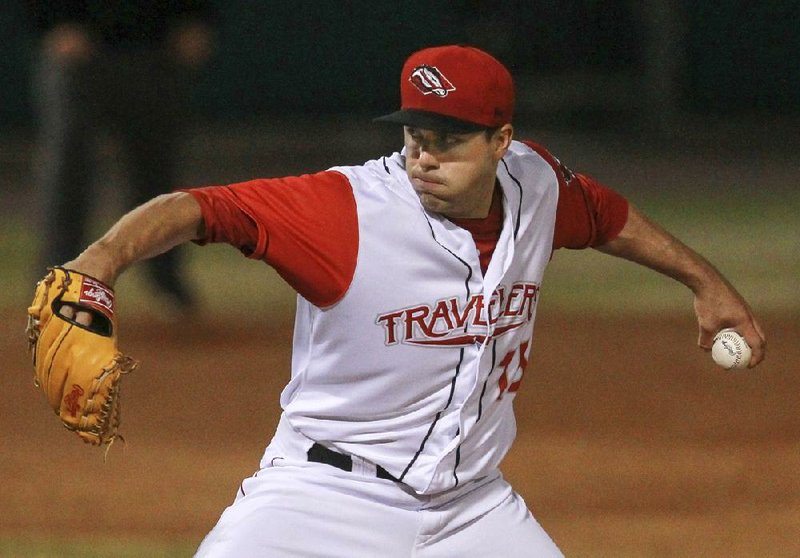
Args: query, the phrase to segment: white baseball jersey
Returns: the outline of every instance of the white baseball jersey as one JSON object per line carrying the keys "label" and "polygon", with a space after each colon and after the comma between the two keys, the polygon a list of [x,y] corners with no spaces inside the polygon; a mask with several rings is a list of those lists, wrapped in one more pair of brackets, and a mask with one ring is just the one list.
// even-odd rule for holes
{"label": "white baseball jersey", "polygon": [[205,226],[204,242],[226,241],[273,266],[298,292],[292,376],[280,399],[284,412],[273,440],[265,451],[260,470],[242,483],[235,500],[200,546],[198,556],[297,555],[364,556],[563,556],[496,468],[516,437],[512,403],[527,364],[542,275],[554,248],[597,246],[618,235],[627,217],[627,201],[584,175],[574,175],[537,144],[514,142],[496,170],[503,204],[493,202],[487,219],[451,221],[424,209],[407,177],[402,152],[355,167],[340,167],[314,175],[255,180],[233,185],[189,190],[201,205]]}
{"label": "white baseball jersey", "polygon": [[330,307],[320,308],[298,296],[291,379],[280,402],[291,425],[308,437],[341,452],[357,455],[381,466],[419,493],[437,493],[494,470],[510,447],[516,433],[512,403],[531,350],[530,344],[541,280],[551,253],[559,183],[552,167],[529,147],[516,141],[498,166],[498,179],[503,192],[504,220],[502,232],[485,275],[481,272],[476,246],[469,232],[423,208],[405,173],[402,153],[356,167],[336,167],[351,183],[357,207],[359,236],[357,262],[353,279],[343,298]]}

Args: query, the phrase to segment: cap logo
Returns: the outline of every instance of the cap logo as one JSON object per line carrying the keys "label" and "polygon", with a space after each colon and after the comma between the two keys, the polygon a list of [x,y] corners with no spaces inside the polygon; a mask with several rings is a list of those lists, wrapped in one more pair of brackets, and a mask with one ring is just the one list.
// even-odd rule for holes
{"label": "cap logo", "polygon": [[451,91],[457,90],[454,85],[445,77],[439,69],[433,66],[425,65],[415,67],[410,76],[409,80],[415,87],[425,95],[433,94],[439,97],[445,97]]}

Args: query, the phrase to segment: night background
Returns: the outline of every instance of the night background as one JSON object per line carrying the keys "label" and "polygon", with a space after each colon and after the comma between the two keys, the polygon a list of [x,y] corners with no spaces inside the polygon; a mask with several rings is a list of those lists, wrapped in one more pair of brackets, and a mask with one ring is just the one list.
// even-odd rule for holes
{"label": "night background", "polygon": [[[612,187],[712,262],[750,303],[765,329],[769,346],[765,362],[752,370],[726,373],[696,346],[697,325],[688,288],[649,270],[593,250],[557,250],[544,278],[531,360],[515,404],[519,434],[502,470],[567,557],[800,557],[800,412],[800,293],[800,1],[446,1],[217,1],[215,50],[200,74],[193,100],[194,119],[179,149],[177,187],[232,183],[253,178],[314,172],[335,165],[359,164],[401,148],[402,136],[397,127],[374,124],[371,119],[399,108],[398,76],[405,58],[418,48],[461,42],[484,48],[509,66],[517,85],[516,137],[540,142],[568,166]],[[108,461],[61,427],[33,382],[25,334],[25,312],[42,269],[36,262],[43,242],[36,126],[30,89],[38,39],[19,0],[0,6],[0,393],[4,394],[0,438],[0,557],[190,557],[245,478],[252,474],[279,417],[278,397],[288,377],[295,294],[268,266],[246,259],[227,245],[187,246],[187,276],[201,297],[198,315],[175,316],[154,293],[137,265],[116,283],[121,348],[143,362],[124,387],[124,448],[113,446]],[[95,239],[125,212],[130,165],[113,130],[107,130],[93,153],[91,233]],[[136,0],[102,0],[104,7]]]}
{"label": "night background", "polygon": [[[800,2],[754,2],[728,1],[686,2],[663,0],[648,3],[581,0],[550,2],[483,2],[479,1],[427,2],[348,1],[332,2],[264,2],[233,0],[218,3],[218,48],[205,73],[195,101],[199,112],[209,118],[250,119],[275,113],[330,114],[360,112],[378,113],[392,109],[397,101],[397,75],[405,57],[415,49],[446,43],[469,43],[486,49],[507,64],[520,83],[520,106],[523,111],[540,112],[549,107],[534,105],[534,99],[555,95],[546,89],[570,78],[569,102],[549,104],[571,118],[579,111],[660,109],[698,114],[740,114],[758,111],[797,115],[800,98]],[[35,37],[21,4],[6,2],[0,13],[0,76],[0,127],[29,125],[32,117],[28,95]]]}

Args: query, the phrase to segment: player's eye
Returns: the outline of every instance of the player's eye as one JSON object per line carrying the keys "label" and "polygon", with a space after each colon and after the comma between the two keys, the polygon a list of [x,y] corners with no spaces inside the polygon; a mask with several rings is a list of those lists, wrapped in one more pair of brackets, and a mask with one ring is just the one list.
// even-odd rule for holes
{"label": "player's eye", "polygon": [[436,149],[440,151],[445,151],[450,149],[460,144],[464,140],[460,136],[451,134],[444,134],[444,135],[436,137],[434,141],[432,142]]}
{"label": "player's eye", "polygon": [[421,135],[415,130],[411,128],[410,127],[407,131],[408,136],[412,142],[419,144],[421,141]]}

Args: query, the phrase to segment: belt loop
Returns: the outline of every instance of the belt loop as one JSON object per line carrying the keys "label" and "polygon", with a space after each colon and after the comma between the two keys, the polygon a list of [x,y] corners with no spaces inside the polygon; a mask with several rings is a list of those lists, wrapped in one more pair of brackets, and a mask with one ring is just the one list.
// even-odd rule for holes
{"label": "belt loop", "polygon": [[362,458],[356,456],[352,456],[353,468],[353,472],[360,474],[364,476],[369,476],[373,477],[377,476],[377,466],[374,464]]}

